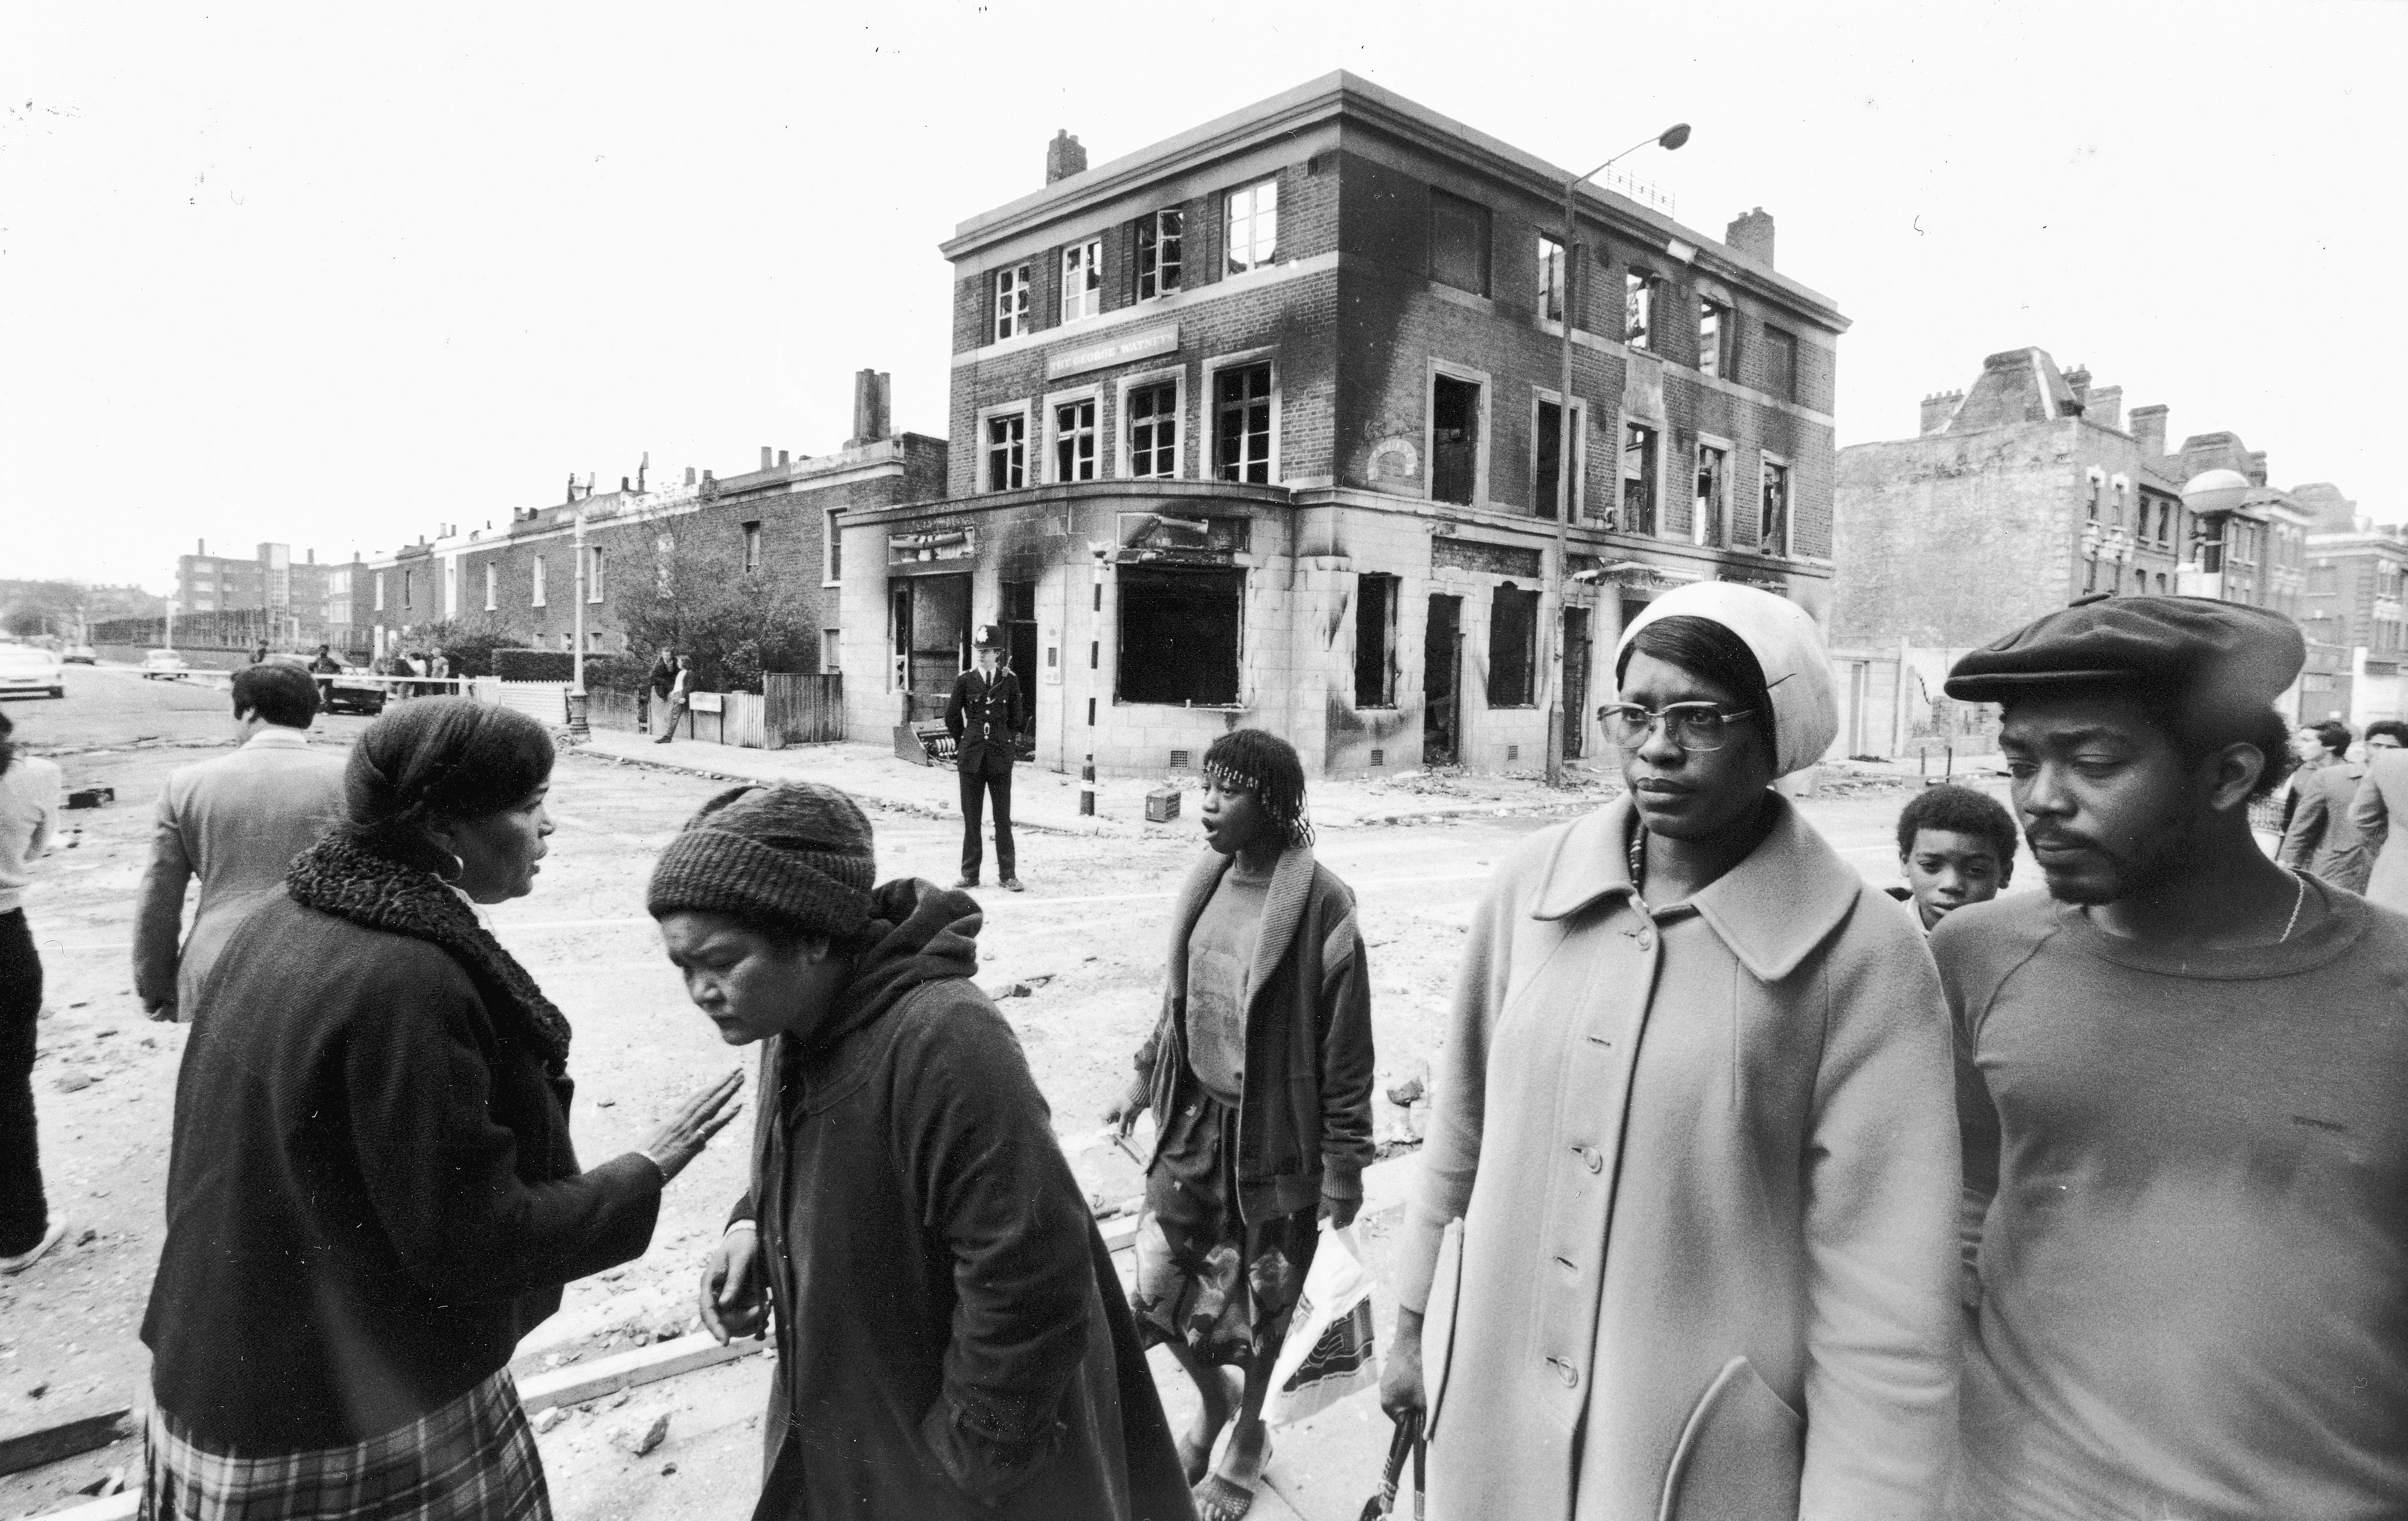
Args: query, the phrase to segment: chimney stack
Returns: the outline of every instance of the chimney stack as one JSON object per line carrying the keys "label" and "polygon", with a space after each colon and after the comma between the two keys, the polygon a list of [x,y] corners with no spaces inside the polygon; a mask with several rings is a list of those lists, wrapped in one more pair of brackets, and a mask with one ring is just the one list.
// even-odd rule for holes
{"label": "chimney stack", "polygon": [[2064,372],[2064,377],[2075,400],[2083,404],[2086,415],[2092,376],[2086,365],[2078,365],[2073,369]]}
{"label": "chimney stack", "polygon": [[1065,130],[1057,130],[1057,135],[1048,146],[1046,160],[1046,180],[1049,185],[1063,178],[1083,173],[1088,165],[1087,156],[1078,138]]}
{"label": "chimney stack", "polygon": [[760,451],[760,469],[765,472],[772,468],[773,449],[771,446],[762,446]]}
{"label": "chimney stack", "polygon": [[2270,479],[2267,460],[2267,451],[2259,450],[2248,452],[2246,475],[2254,486],[2265,487]]}
{"label": "chimney stack", "polygon": [[782,470],[789,466],[789,451],[784,449],[779,449],[777,459],[778,467]]}
{"label": "chimney stack", "polygon": [[689,488],[694,487],[696,483],[695,468],[689,465],[684,469],[684,485]]}
{"label": "chimney stack", "polygon": [[2134,407],[2131,411],[2128,430],[2134,437],[2143,459],[2153,459],[2164,456],[2169,413],[2169,407],[2163,404]]}
{"label": "chimney stack", "polygon": [[2122,429],[2122,390],[2120,386],[2092,388],[2086,396],[2084,416],[2109,428]]}
{"label": "chimney stack", "polygon": [[846,441],[846,448],[855,448],[889,438],[889,412],[890,373],[863,368],[856,373],[856,377],[853,436]]}
{"label": "chimney stack", "polygon": [[206,539],[196,539],[196,556],[207,557]]}
{"label": "chimney stack", "polygon": [[1944,431],[1964,400],[1964,392],[1960,390],[1928,394],[1921,403],[1920,435],[1928,435]]}
{"label": "chimney stack", "polygon": [[1758,262],[1770,268],[1774,266],[1774,219],[1760,206],[1731,220],[1727,229],[1725,243],[1736,252]]}

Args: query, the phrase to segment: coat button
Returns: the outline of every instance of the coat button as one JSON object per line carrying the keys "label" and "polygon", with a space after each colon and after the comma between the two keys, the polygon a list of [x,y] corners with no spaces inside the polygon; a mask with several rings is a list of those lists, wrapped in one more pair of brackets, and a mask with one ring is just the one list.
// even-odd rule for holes
{"label": "coat button", "polygon": [[1603,1159],[1600,1152],[1594,1148],[1585,1146],[1576,1146],[1572,1148],[1590,1173],[1597,1173],[1601,1172]]}
{"label": "coat button", "polygon": [[1651,950],[1654,943],[1654,931],[1651,926],[1642,925],[1637,931],[1635,936],[1638,948],[1643,952]]}

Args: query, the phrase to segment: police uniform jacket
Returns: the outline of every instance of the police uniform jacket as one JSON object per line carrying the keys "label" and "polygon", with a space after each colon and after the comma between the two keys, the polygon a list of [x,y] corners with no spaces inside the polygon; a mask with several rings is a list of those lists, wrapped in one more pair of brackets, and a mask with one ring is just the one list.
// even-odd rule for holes
{"label": "police uniform jacket", "polygon": [[1022,692],[1015,674],[1000,668],[991,677],[975,667],[957,677],[946,709],[946,727],[957,745],[957,764],[965,773],[986,769],[988,761],[998,759],[1007,770],[1015,758],[1014,738],[1023,721]]}

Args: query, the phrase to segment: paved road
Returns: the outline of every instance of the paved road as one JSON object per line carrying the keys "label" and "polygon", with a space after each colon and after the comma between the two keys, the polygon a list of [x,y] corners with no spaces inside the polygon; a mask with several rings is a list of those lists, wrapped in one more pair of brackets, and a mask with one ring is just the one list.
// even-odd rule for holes
{"label": "paved road", "polygon": [[[143,680],[127,671],[71,669],[64,701],[11,702],[21,739],[61,753],[72,785],[115,785],[116,806],[80,815],[78,846],[50,860],[29,908],[50,976],[36,1089],[47,1171],[57,1201],[94,1234],[22,1278],[0,1280],[0,1430],[53,1417],[73,1402],[139,1395],[146,1359],[134,1336],[158,1249],[167,1130],[182,1031],[143,1020],[127,977],[132,897],[146,858],[149,811],[168,771],[216,752],[227,731],[222,691]],[[721,782],[569,755],[555,772],[553,849],[533,896],[499,909],[500,933],[575,1022],[580,1154],[596,1162],[637,1144],[678,1098],[742,1060],[689,1005],[642,909],[643,884],[656,851]],[[1025,896],[984,892],[982,985],[1002,997],[1084,1186],[1107,1208],[1139,1191],[1135,1166],[1096,1138],[1100,1113],[1127,1083],[1130,1057],[1154,1018],[1169,897],[1198,847],[1195,836],[1135,840],[1027,834],[1020,844]],[[1461,932],[1498,855],[1548,820],[1487,818],[1407,828],[1325,831],[1319,854],[1357,888],[1372,967],[1381,1088],[1417,1072],[1447,994]],[[566,1521],[732,1521],[749,1511],[755,1480],[751,1419],[766,1364],[751,1361],[570,1420],[542,1440]],[[571,1285],[562,1312],[523,1347],[523,1370],[593,1357],[689,1320],[692,1275],[742,1180],[741,1147],[719,1145],[672,1187],[650,1254],[611,1276]],[[1273,1473],[1301,1514],[1353,1516],[1378,1460],[1379,1420],[1358,1400],[1286,1437]],[[1812,802],[1808,812],[1838,847],[1876,880],[1895,873],[1887,834],[1899,795]],[[874,813],[882,874],[953,879],[959,826],[922,816]],[[0,1515],[44,1510],[134,1455],[122,1445],[96,1457],[0,1481]],[[638,1463],[602,1440],[614,1420],[651,1406],[681,1410],[667,1448]],[[366,719],[322,719],[319,743],[346,745]],[[1187,1397],[1166,1365],[1165,1391],[1176,1409]],[[708,766],[710,746],[676,753]],[[1383,1131],[1399,1120],[1383,1100]]]}

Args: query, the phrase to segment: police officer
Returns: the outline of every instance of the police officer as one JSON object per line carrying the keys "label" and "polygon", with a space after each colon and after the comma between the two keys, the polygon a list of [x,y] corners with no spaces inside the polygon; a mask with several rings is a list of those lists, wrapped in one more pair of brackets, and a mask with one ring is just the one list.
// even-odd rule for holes
{"label": "police officer", "polygon": [[1025,890],[1015,873],[1015,852],[1010,822],[1010,775],[1015,756],[1014,744],[1024,717],[1023,699],[1016,675],[1001,668],[1003,642],[1000,628],[982,625],[974,640],[976,667],[957,677],[947,705],[945,725],[955,741],[965,832],[959,888],[978,887],[982,865],[981,816],[985,796],[993,798],[996,856],[1002,887],[1013,892]]}

